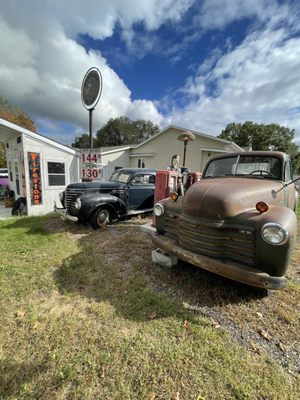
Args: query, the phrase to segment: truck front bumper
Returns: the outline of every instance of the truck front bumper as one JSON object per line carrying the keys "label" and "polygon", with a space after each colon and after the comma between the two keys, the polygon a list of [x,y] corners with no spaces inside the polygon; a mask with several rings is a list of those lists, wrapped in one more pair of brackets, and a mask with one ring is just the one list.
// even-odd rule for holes
{"label": "truck front bumper", "polygon": [[173,255],[191,264],[219,275],[251,286],[275,290],[283,288],[286,284],[287,280],[284,276],[280,277],[272,276],[262,271],[243,264],[228,260],[222,260],[195,253],[178,246],[177,241],[156,233],[151,233],[152,240],[156,246],[162,249],[169,254]]}
{"label": "truck front bumper", "polygon": [[57,207],[56,202],[54,204],[54,211],[60,214],[63,220],[77,221],[78,221],[78,218],[70,215],[68,214],[66,209],[65,208],[61,208]]}

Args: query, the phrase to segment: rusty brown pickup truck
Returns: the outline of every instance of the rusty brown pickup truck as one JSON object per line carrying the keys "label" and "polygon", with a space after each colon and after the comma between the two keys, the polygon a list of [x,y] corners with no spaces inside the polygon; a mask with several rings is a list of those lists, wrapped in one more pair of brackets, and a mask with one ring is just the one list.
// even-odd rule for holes
{"label": "rusty brown pickup truck", "polygon": [[159,201],[154,208],[156,219],[156,233],[151,234],[153,242],[168,254],[217,274],[250,285],[270,289],[281,289],[286,283],[286,273],[297,234],[297,219],[295,213],[297,209],[298,193],[294,185],[291,160],[287,154],[280,152],[256,152],[232,153],[211,158],[204,169],[202,179],[191,186],[183,196],[170,198]]}

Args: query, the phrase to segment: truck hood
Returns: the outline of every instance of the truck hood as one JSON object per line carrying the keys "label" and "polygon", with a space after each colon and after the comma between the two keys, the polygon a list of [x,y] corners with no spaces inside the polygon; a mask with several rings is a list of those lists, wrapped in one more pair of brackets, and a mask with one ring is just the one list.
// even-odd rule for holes
{"label": "truck hood", "polygon": [[227,218],[234,217],[245,211],[254,209],[258,201],[263,201],[271,205],[284,205],[284,190],[279,190],[284,187],[281,182],[264,179],[230,177],[226,178],[220,178],[204,179],[192,185],[186,193],[183,200],[182,210],[185,215],[191,216],[197,218]]}
{"label": "truck hood", "polygon": [[72,189],[93,190],[106,190],[123,189],[127,186],[125,185],[127,184],[114,181],[100,181],[96,182],[83,182],[75,183],[68,185],[68,188]]}

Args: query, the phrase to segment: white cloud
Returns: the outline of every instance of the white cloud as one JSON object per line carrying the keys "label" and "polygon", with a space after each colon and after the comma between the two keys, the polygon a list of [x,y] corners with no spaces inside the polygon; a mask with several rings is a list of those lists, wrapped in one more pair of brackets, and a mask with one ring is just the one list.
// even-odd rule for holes
{"label": "white cloud", "polygon": [[[248,120],[264,123],[277,123],[288,126],[296,130],[296,137],[300,137],[300,37],[290,35],[291,31],[288,27],[276,28],[272,25],[267,24],[261,29],[248,34],[244,41],[234,49],[220,56],[217,62],[212,69],[207,68],[211,61],[209,58],[200,66],[196,75],[188,78],[185,87],[181,90],[189,100],[185,108],[175,106],[164,123],[175,123],[217,135],[229,122],[241,122]],[[292,23],[296,26],[296,15]],[[274,19],[276,19],[276,10],[274,10]]]}
{"label": "white cloud", "polygon": [[[300,40],[297,36],[293,37],[299,26],[299,7],[288,3],[282,4],[274,0],[207,0],[200,2],[193,0],[114,0],[68,1],[54,0],[17,2],[13,0],[0,7],[0,95],[6,97],[10,103],[20,106],[36,118],[43,132],[53,135],[61,130],[71,133],[73,124],[75,133],[88,129],[88,114],[81,104],[80,89],[83,76],[90,67],[97,66],[101,71],[103,78],[103,89],[102,96],[94,113],[94,128],[101,127],[108,119],[124,115],[133,118],[145,118],[162,125],[173,123],[201,130],[208,133],[218,134],[229,122],[248,120],[282,123],[296,129],[300,134],[300,81],[298,77],[300,69]],[[236,48],[230,45],[225,49],[215,48],[187,79],[184,87],[178,89],[181,99],[181,106],[176,106],[170,97],[154,102],[143,98],[133,100],[130,89],[111,67],[100,52],[93,51],[87,52],[77,39],[80,34],[87,34],[96,39],[102,40],[112,35],[117,25],[121,28],[121,35],[131,52],[140,52],[140,57],[149,52],[157,52],[160,42],[154,31],[164,24],[168,24],[182,34],[182,41],[165,46],[164,52],[174,63],[183,58],[185,50],[206,31],[221,30],[230,23],[245,18],[253,18],[246,37]],[[194,24],[187,26],[184,16],[193,3]],[[137,37],[134,24],[144,24],[145,37]],[[164,119],[160,110],[171,110]],[[61,141],[71,141],[67,132]],[[70,123],[67,130],[63,126],[64,121]],[[120,54],[120,59],[132,54]]]}
{"label": "white cloud", "polygon": [[140,118],[151,119],[156,123],[160,123],[162,118],[153,102],[144,99],[132,100],[130,90],[108,64],[100,52],[92,51],[88,53],[76,40],[79,34],[88,34],[96,39],[103,39],[113,34],[116,23],[120,24],[124,31],[130,32],[134,23],[144,23],[147,29],[155,29],[168,20],[179,20],[190,4],[190,0],[151,0],[144,2],[129,0],[91,1],[87,3],[81,0],[66,1],[54,0],[44,2],[29,0],[25,2],[18,2],[17,8],[15,1],[6,2],[0,10],[0,82],[1,94],[13,104],[20,106],[39,120],[39,126],[43,126],[42,120],[71,121],[87,131],[88,123],[87,113],[82,106],[80,95],[81,82],[86,71],[93,66],[97,66],[101,71],[103,78],[103,87],[102,96],[94,113],[94,126],[98,127],[104,124],[109,118],[124,115]]}

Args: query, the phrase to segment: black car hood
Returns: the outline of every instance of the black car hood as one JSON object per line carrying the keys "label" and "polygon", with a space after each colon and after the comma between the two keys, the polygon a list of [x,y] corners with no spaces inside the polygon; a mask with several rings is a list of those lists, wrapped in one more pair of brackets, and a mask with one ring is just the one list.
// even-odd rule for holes
{"label": "black car hood", "polygon": [[96,189],[124,189],[126,186],[126,184],[115,181],[100,181],[96,182],[83,182],[75,183],[68,185],[68,188],[73,189],[91,190]]}

